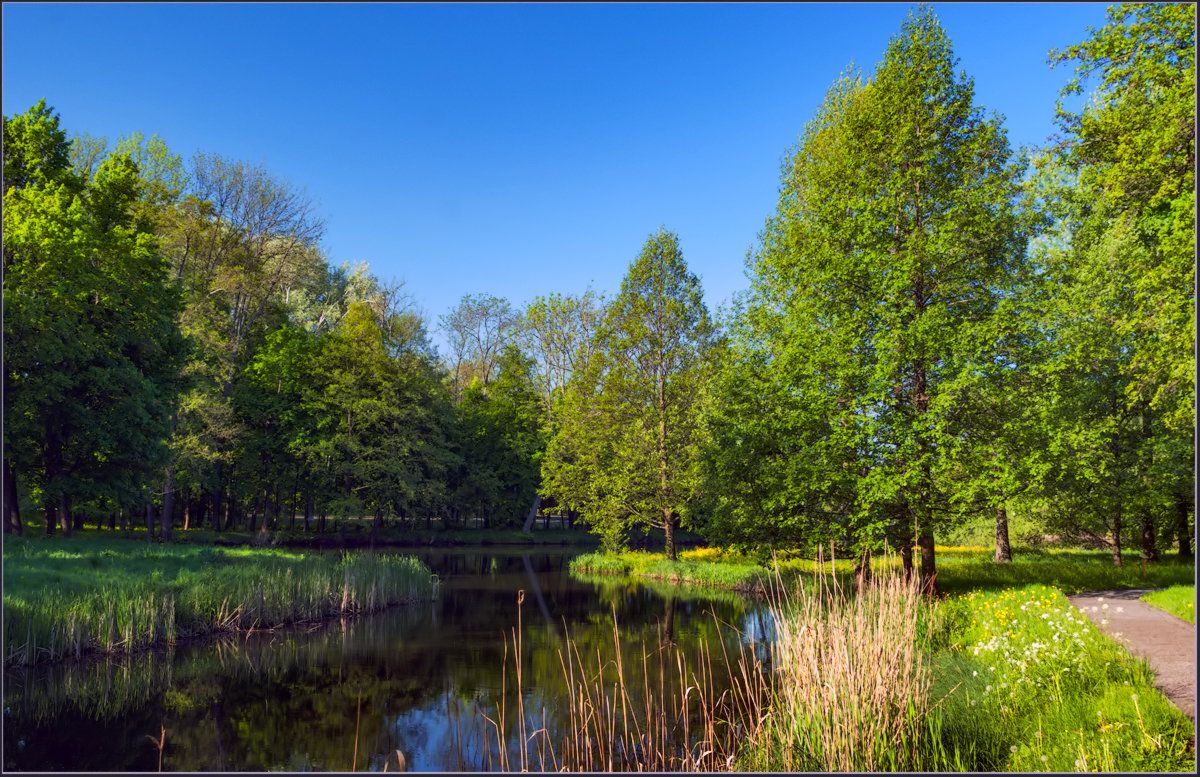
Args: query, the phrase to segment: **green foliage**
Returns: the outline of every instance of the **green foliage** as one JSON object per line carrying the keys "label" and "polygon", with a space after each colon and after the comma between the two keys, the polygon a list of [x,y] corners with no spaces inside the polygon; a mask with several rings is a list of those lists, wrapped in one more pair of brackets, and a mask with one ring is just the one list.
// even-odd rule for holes
{"label": "green foliage", "polygon": [[[70,503],[105,498],[127,506],[141,501],[144,482],[167,458],[166,439],[187,347],[176,322],[182,305],[178,289],[167,278],[167,264],[149,227],[134,215],[143,190],[138,168],[126,153],[106,158],[85,187],[68,172],[66,140],[41,104],[20,120],[6,121],[6,134],[12,124],[25,126],[21,138],[38,137],[43,146],[6,157],[6,167],[20,163],[30,166],[12,179],[25,184],[7,188],[4,208],[6,424],[5,454],[38,489],[45,504],[67,522],[63,508]],[[33,130],[28,117],[37,116],[41,129]]]}
{"label": "green foliage", "polygon": [[540,464],[545,445],[542,430],[542,408],[533,383],[533,363],[515,344],[508,344],[497,361],[497,376],[486,386],[476,379],[465,389],[457,406],[458,442],[462,462],[454,502],[466,513],[485,517],[489,526],[521,526],[535,498],[539,482]]}
{"label": "green foliage", "polygon": [[691,523],[700,487],[699,456],[701,395],[707,378],[714,331],[703,301],[699,279],[688,271],[675,235],[662,229],[648,239],[639,257],[632,263],[594,341],[593,354],[586,368],[572,377],[546,457],[543,492],[582,514],[611,551],[622,545],[624,532],[638,524],[665,530],[668,558],[675,559],[673,533],[677,527]]}
{"label": "green foliage", "polygon": [[1133,360],[1137,372],[1128,389],[1131,397],[1150,398],[1152,408],[1167,415],[1171,427],[1184,429],[1193,425],[1194,366],[1195,138],[1195,5],[1179,3],[1123,3],[1109,7],[1107,24],[1081,43],[1052,54],[1051,64],[1076,62],[1076,76],[1063,93],[1079,95],[1088,79],[1097,79],[1096,93],[1078,114],[1059,109],[1060,124],[1068,134],[1062,153],[1080,176],[1080,185],[1104,215],[1106,230],[1128,234],[1128,240],[1141,248],[1122,257],[1130,273],[1131,305],[1114,316],[1113,329],[1136,336],[1139,346]]}
{"label": "green foliage", "polygon": [[59,119],[43,98],[22,115],[4,118],[3,152],[4,156],[3,176],[6,189],[22,189],[28,186],[44,186],[52,182],[65,183],[76,189],[79,182],[70,175],[70,147],[65,132],[59,128]]}
{"label": "green foliage", "polygon": [[970,402],[983,364],[995,358],[997,340],[991,328],[1008,274],[1021,263],[1029,226],[1015,211],[1022,166],[1013,161],[998,117],[986,117],[974,103],[972,80],[955,72],[951,45],[930,10],[923,8],[909,16],[868,82],[853,73],[835,83],[785,165],[779,204],[749,262],[753,282],[742,331],[716,391],[711,468],[719,504],[745,502],[728,510],[732,527],[751,527],[755,513],[773,530],[751,529],[751,535],[768,541],[837,538],[870,548],[886,530],[902,537],[954,524],[966,503],[965,451],[989,438],[979,427],[985,413]]}
{"label": "green foliage", "polygon": [[1193,510],[1194,280],[1194,8],[1190,6],[1139,4],[1110,7],[1110,23],[1080,44],[1053,55],[1052,62],[1078,61],[1077,76],[1064,93],[1079,93],[1086,78],[1099,75],[1099,90],[1078,115],[1060,109],[1060,121],[1068,136],[1053,158],[1041,160],[1038,184],[1058,221],[1035,247],[1041,301],[1028,309],[1028,323],[1045,344],[1035,369],[1044,387],[1039,421],[1046,434],[1046,460],[1033,501],[1051,505],[1062,519],[1059,530],[1119,540],[1124,525],[1139,521],[1145,554],[1155,554],[1154,539],[1170,518],[1186,538],[1187,513]]}

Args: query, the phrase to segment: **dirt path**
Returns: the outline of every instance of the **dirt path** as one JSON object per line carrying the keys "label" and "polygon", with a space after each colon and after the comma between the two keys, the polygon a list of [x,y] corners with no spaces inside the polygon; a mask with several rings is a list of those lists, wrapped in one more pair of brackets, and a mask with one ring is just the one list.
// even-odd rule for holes
{"label": "dirt path", "polygon": [[[1196,629],[1194,625],[1138,600],[1154,588],[1135,589],[1098,591],[1068,597],[1071,602],[1081,610],[1098,626],[1124,646],[1133,654],[1145,658],[1156,674],[1155,686],[1195,722],[1196,682]],[[1106,627],[1102,622],[1106,617],[1109,621]]]}

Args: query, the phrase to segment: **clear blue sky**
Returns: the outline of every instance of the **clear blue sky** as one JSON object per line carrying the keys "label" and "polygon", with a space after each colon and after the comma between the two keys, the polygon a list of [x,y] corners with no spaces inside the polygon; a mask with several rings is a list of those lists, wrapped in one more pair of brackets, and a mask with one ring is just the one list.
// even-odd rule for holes
{"label": "clear blue sky", "polygon": [[[429,318],[430,329],[466,293],[490,292],[521,306],[540,293],[614,292],[648,235],[662,225],[679,234],[683,252],[713,308],[747,285],[742,261],[776,202],[780,157],[796,139],[833,80],[852,62],[870,73],[911,7],[907,4],[98,4],[5,3],[3,7],[3,113],[12,117],[45,96],[68,132],[117,138],[133,131],[159,136],[186,158],[198,150],[263,163],[273,174],[310,193],[329,223],[323,247],[332,263],[366,261],[382,279],[401,279]],[[1070,68],[1048,68],[1047,52],[1084,40],[1087,27],[1104,24],[1104,3],[934,3],[964,70],[976,80],[976,102],[1005,116],[1012,145],[1041,145],[1054,131],[1053,106]]]}

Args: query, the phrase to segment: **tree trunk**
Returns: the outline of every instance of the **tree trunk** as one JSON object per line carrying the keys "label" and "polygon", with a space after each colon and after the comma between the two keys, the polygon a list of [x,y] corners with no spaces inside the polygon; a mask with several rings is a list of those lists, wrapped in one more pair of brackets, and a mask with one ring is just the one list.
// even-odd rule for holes
{"label": "tree trunk", "polygon": [[[3,482],[5,532],[10,534],[19,535],[23,534],[23,528],[20,517],[18,492],[16,478],[11,459],[6,459],[4,463]],[[1186,525],[1186,512],[1184,522]]]}
{"label": "tree trunk", "polygon": [[183,529],[185,532],[189,529],[190,519],[193,508],[191,490],[185,487],[182,494],[183,510]]}
{"label": "tree trunk", "polygon": [[223,484],[222,479],[223,467],[221,462],[216,462],[215,467],[215,481],[212,500],[212,524],[214,531],[221,532],[221,527]]}
{"label": "tree trunk", "polygon": [[1123,527],[1122,518],[1122,507],[1118,505],[1115,512],[1114,516],[1111,547],[1114,566],[1119,567],[1122,565],[1121,552],[1121,539],[1120,534]]}
{"label": "tree trunk", "polygon": [[160,541],[164,543],[172,542],[172,527],[174,518],[175,500],[175,468],[173,463],[166,467],[166,479],[163,496],[163,510],[160,525]]}
{"label": "tree trunk", "polygon": [[72,527],[73,523],[70,511],[70,501],[68,496],[64,493],[59,495],[58,510],[58,514],[63,536],[68,538],[72,536]]}
{"label": "tree trunk", "polygon": [[868,550],[862,550],[854,566],[854,572],[855,590],[861,592],[870,582],[872,578],[871,557],[871,552]]}
{"label": "tree trunk", "polygon": [[1178,496],[1175,504],[1176,512],[1176,532],[1179,557],[1183,559],[1194,559],[1194,552],[1192,541],[1192,534],[1189,527],[1189,500],[1182,496]]}
{"label": "tree trunk", "polygon": [[1012,561],[1007,512],[1005,506],[998,506],[996,510],[995,538],[996,542],[994,563],[1007,563]]}
{"label": "tree trunk", "polygon": [[936,594],[936,566],[934,536],[930,529],[922,527],[917,542],[920,549],[920,578],[921,588],[924,593],[931,596]]}
{"label": "tree trunk", "polygon": [[306,491],[305,500],[304,523],[304,532],[307,533],[310,531],[310,523],[312,520],[314,515],[313,506],[313,496],[311,490]]}
{"label": "tree trunk", "polygon": [[668,560],[673,561],[677,561],[674,533],[676,518],[672,513],[668,513],[665,522],[665,533],[666,555]]}
{"label": "tree trunk", "polygon": [[899,547],[901,558],[905,583],[910,582],[914,573],[913,543],[911,538],[905,538],[901,543]]}
{"label": "tree trunk", "polygon": [[46,499],[42,502],[45,515],[45,535],[50,536],[55,535],[56,531],[57,517],[57,507],[52,499]]}
{"label": "tree trunk", "polygon": [[232,491],[232,476],[230,479],[231,492],[225,500],[225,514],[223,522],[224,530],[230,530],[234,527],[237,514],[237,510],[239,499]]}
{"label": "tree trunk", "polygon": [[1142,549],[1141,558],[1147,561],[1155,561],[1159,559],[1156,541],[1156,529],[1152,512],[1147,509],[1143,509],[1140,514],[1141,536]]}

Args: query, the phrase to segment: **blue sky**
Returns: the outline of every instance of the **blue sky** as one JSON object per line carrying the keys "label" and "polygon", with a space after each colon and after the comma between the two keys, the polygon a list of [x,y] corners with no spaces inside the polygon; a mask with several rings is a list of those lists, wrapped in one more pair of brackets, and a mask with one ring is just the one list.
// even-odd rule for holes
{"label": "blue sky", "polygon": [[[611,296],[649,234],[662,225],[679,234],[684,257],[701,279],[712,308],[746,286],[743,259],[776,202],[780,161],[836,77],[853,62],[868,73],[881,58],[911,4],[98,4],[6,3],[3,7],[3,113],[12,117],[45,96],[69,132],[116,138],[134,131],[158,135],[186,158],[198,150],[256,162],[311,195],[328,224],[323,246],[332,264],[366,261],[380,278],[401,280],[428,317],[431,328],[466,293],[490,292],[521,306],[538,294],[583,292],[589,285]],[[1054,131],[1054,104],[1070,68],[1048,68],[1046,53],[1084,40],[1087,26],[1103,26],[1106,5],[1097,3],[933,3],[964,70],[975,79],[977,103],[1004,116],[1012,145],[1042,145]]]}

